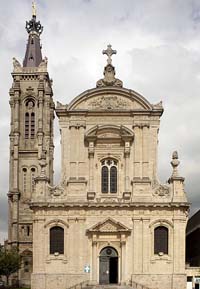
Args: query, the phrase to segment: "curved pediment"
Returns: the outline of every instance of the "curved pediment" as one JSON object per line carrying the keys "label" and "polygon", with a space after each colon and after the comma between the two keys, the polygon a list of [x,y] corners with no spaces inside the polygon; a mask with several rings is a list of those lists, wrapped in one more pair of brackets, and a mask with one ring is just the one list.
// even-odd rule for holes
{"label": "curved pediment", "polygon": [[133,91],[124,88],[108,87],[103,88],[99,88],[88,90],[83,93],[77,97],[68,105],[67,110],[71,111],[76,110],[81,110],[98,111],[105,110],[109,111],[116,110],[151,110],[154,108],[144,97]]}
{"label": "curved pediment", "polygon": [[127,227],[119,222],[118,222],[111,218],[107,218],[107,219],[94,225],[93,227],[87,230],[87,232],[92,233],[96,232],[101,233],[129,233],[131,230]]}

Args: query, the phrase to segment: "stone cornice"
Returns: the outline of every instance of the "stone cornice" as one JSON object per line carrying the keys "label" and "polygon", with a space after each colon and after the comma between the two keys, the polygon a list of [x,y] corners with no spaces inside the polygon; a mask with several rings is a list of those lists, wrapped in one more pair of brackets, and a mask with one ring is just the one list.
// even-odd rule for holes
{"label": "stone cornice", "polygon": [[183,207],[188,209],[191,205],[187,202],[176,202],[172,203],[172,202],[165,203],[145,202],[147,203],[142,202],[130,203],[132,202],[126,203],[99,203],[91,202],[93,203],[83,202],[34,202],[30,202],[30,207],[31,209],[38,208],[38,209],[43,208],[59,208],[57,207],[64,208],[86,208],[84,209],[99,208],[128,208],[134,209],[141,208],[145,209],[154,208],[178,208]]}
{"label": "stone cornice", "polygon": [[85,116],[91,116],[95,115],[95,116],[99,115],[103,116],[104,115],[115,115],[119,116],[119,114],[121,115],[128,116],[139,115],[146,116],[150,116],[152,115],[160,117],[162,114],[162,112],[160,111],[136,109],[132,109],[122,110],[119,112],[119,110],[115,109],[105,111],[103,110],[96,110],[94,111],[86,109],[82,110],[78,110],[68,111],[67,108],[56,108],[55,110],[58,117],[68,116],[75,115],[79,115],[81,114]]}

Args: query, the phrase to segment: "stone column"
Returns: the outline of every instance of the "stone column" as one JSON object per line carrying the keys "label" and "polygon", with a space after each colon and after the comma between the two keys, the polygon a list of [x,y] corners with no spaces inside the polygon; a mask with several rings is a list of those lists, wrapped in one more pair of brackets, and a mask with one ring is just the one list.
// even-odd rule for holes
{"label": "stone column", "polygon": [[43,144],[43,125],[42,121],[43,115],[43,92],[41,91],[39,91],[39,99],[38,104],[39,102],[38,115],[38,134],[37,132],[38,140],[38,158],[40,159],[42,154]]}
{"label": "stone column", "polygon": [[150,140],[149,141],[149,174],[151,179],[156,179],[157,177],[157,150],[158,144],[157,146],[158,138],[158,126],[156,125],[152,125],[150,128],[149,132],[151,136]]}
{"label": "stone column", "polygon": [[79,132],[79,161],[85,162],[85,146],[83,145],[84,139],[85,127],[84,125],[80,125]]}
{"label": "stone column", "polygon": [[178,273],[181,274],[185,273],[185,269],[183,265],[184,265],[185,261],[185,232],[186,220],[182,217],[177,216],[177,217],[174,218],[174,226],[173,230],[174,242],[173,263],[174,261],[174,273]]}
{"label": "stone column", "polygon": [[42,121],[43,115],[43,93],[41,90],[39,93],[39,98],[38,105],[39,103],[38,114],[38,130],[41,131],[43,130],[43,125]]}
{"label": "stone column", "polygon": [[134,177],[137,178],[141,178],[142,176],[142,168],[141,164],[142,160],[142,145],[141,147],[142,141],[142,136],[141,129],[139,126],[139,125],[134,127],[135,138],[134,143],[135,141],[134,159]]}
{"label": "stone column", "polygon": [[93,236],[92,247],[92,280],[95,284],[97,281],[97,242],[95,236]]}
{"label": "stone column", "polygon": [[12,220],[11,222],[12,218],[12,198],[10,193],[8,193],[8,242],[11,241],[12,237]]}
{"label": "stone column", "polygon": [[150,243],[150,236],[149,225],[150,219],[148,218],[143,218],[142,223],[143,221],[142,229],[143,243],[142,241],[143,249],[143,257],[142,270],[145,274],[149,272],[149,268],[150,252],[151,248],[149,247]]}
{"label": "stone column", "polygon": [[143,133],[142,150],[142,163],[143,161],[142,170],[142,175],[143,179],[145,177],[149,177],[148,168],[148,150],[149,152],[148,147],[149,143],[148,138],[148,129],[149,131],[148,125],[144,125],[143,129]]}
{"label": "stone column", "polygon": [[45,130],[49,136],[50,134],[50,97],[49,95],[45,95],[45,107],[46,113],[45,126]]}
{"label": "stone column", "polygon": [[17,131],[18,133],[19,129],[19,91],[15,91],[14,96],[14,131]]}
{"label": "stone column", "polygon": [[132,219],[133,221],[133,232],[134,236],[133,241],[133,274],[140,273],[142,273],[142,262],[143,258],[142,237],[142,223],[141,218],[136,216]]}
{"label": "stone column", "polygon": [[18,190],[18,185],[19,179],[18,181],[19,176],[18,171],[19,170],[18,167],[18,159],[19,143],[19,134],[17,131],[14,135],[14,148],[13,165],[13,178],[14,176],[13,185],[14,190]]}
{"label": "stone column", "polygon": [[44,218],[38,218],[34,220],[33,221],[33,260],[34,258],[33,267],[33,273],[44,273],[45,260],[45,248],[46,244],[45,243],[44,224]]}
{"label": "stone column", "polygon": [[69,236],[68,253],[69,263],[69,267],[73,273],[73,274],[76,273],[75,266],[76,260],[75,256],[77,251],[75,246],[73,245],[76,244],[76,240],[75,240],[77,236],[76,237],[75,232],[76,218],[74,217],[69,217],[68,220],[69,226],[68,231],[69,229]]}
{"label": "stone column", "polygon": [[12,223],[13,221],[12,228],[12,241],[14,242],[18,242],[19,238],[19,229],[18,225],[19,226],[18,222],[19,208],[19,194],[18,192],[14,192],[12,196]]}
{"label": "stone column", "polygon": [[125,284],[126,276],[126,240],[125,242],[124,237],[122,234],[121,247],[121,284]]}
{"label": "stone column", "polygon": [[94,142],[89,142],[88,154],[89,156],[89,192],[94,192]]}
{"label": "stone column", "polygon": [[126,141],[125,144],[125,149],[124,153],[125,161],[125,184],[124,188],[125,192],[129,192],[130,190],[130,181],[129,172],[130,166],[129,168],[130,152],[130,142]]}

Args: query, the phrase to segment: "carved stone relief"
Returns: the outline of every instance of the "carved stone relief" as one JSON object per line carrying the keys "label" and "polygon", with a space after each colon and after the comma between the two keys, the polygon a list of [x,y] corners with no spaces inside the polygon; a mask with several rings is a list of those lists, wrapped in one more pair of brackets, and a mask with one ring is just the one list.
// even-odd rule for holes
{"label": "carved stone relief", "polygon": [[131,103],[124,99],[117,96],[112,95],[108,95],[106,96],[96,97],[96,98],[91,100],[88,104],[89,108],[94,109],[126,109],[131,106],[130,105]]}
{"label": "carved stone relief", "polygon": [[53,187],[48,185],[49,192],[51,197],[53,198],[57,198],[65,196],[64,195],[64,188],[61,186],[60,185],[54,186]]}
{"label": "carved stone relief", "polygon": [[170,191],[169,186],[160,184],[156,181],[154,181],[153,184],[152,189],[153,187],[153,194],[154,196],[163,197],[161,198],[165,197],[169,197],[170,195]]}

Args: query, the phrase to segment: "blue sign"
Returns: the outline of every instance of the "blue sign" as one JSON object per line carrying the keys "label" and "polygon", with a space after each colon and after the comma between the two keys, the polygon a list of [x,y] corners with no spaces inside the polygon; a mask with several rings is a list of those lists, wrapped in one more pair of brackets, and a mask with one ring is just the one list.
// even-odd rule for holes
{"label": "blue sign", "polygon": [[84,268],[84,272],[86,273],[90,273],[90,266],[89,265],[85,265]]}

